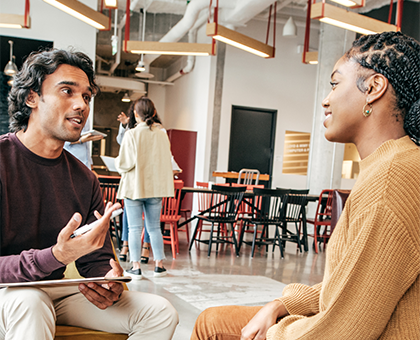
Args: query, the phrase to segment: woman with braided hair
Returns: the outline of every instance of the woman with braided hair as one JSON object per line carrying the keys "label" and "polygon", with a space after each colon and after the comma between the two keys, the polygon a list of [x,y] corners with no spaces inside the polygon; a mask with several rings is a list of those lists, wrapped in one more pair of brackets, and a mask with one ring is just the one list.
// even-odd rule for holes
{"label": "woman with braided hair", "polygon": [[232,306],[209,308],[198,317],[191,339],[246,340],[251,339],[324,340],[361,339],[420,339],[420,150],[417,146],[420,142],[420,46],[418,42],[398,32],[386,32],[381,34],[364,36],[353,43],[353,47],[337,62],[331,75],[331,91],[322,104],[325,109],[325,136],[329,141],[355,144],[361,157],[359,176],[348,199],[344,210],[329,242],[323,282],[311,287],[301,284],[290,284],[283,291],[283,296],[261,307]]}
{"label": "woman with braided hair", "polygon": [[121,176],[117,199],[124,199],[124,205],[126,210],[129,228],[128,238],[130,257],[133,267],[124,273],[138,280],[142,278],[142,273],[140,268],[141,252],[141,236],[143,225],[143,212],[151,242],[155,263],[154,276],[166,276],[166,270],[161,262],[165,258],[163,240],[160,225],[160,217],[162,202],[162,197],[173,197],[174,191],[170,145],[167,135],[155,121],[156,110],[152,101],[146,97],[142,97],[133,103],[132,110],[137,124],[126,132],[123,139],[119,154],[115,161],[115,165]]}

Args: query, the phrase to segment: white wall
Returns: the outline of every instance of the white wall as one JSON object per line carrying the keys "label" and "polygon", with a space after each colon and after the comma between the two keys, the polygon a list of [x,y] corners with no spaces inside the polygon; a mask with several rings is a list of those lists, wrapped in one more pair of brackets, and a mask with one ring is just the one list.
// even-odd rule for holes
{"label": "white wall", "polygon": [[[306,176],[282,174],[282,160],[284,145],[285,130],[311,132],[315,90],[316,72],[317,66],[311,65],[306,65],[301,62],[302,55],[297,53],[298,45],[303,45],[304,39],[304,27],[298,27],[298,37],[291,39],[283,38],[281,34],[284,25],[277,24],[276,54],[274,59],[265,59],[227,45],[227,49],[223,90],[218,169],[227,170],[228,159],[230,126],[232,105],[278,110],[275,143],[272,187],[306,188]],[[245,28],[238,29],[238,31],[259,40],[265,40],[267,24],[261,21],[251,20]],[[317,46],[317,31],[311,31],[311,45]]]}
{"label": "white wall", "polygon": [[[166,129],[176,129],[193,131],[197,131],[196,174],[196,180],[204,180],[205,164],[206,163],[205,156],[206,143],[208,132],[208,123],[207,125],[210,84],[210,72],[211,58],[203,57],[197,57],[193,71],[175,81],[175,85],[165,87],[166,92],[164,113],[161,116]],[[149,87],[149,96],[155,103],[156,95],[155,85]]]}

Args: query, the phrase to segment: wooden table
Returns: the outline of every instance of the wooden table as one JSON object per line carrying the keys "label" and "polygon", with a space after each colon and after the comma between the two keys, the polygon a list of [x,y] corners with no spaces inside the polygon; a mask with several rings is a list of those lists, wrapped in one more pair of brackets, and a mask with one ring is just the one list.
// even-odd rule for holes
{"label": "wooden table", "polygon": [[[212,174],[213,177],[219,177],[233,179],[238,179],[239,175],[239,172],[224,172],[214,171]],[[259,180],[265,181],[269,181],[269,175],[267,174],[260,174],[259,176]],[[256,178],[256,174],[254,174],[253,177],[254,181]],[[245,178],[245,174],[244,175],[243,173],[242,178]]]}

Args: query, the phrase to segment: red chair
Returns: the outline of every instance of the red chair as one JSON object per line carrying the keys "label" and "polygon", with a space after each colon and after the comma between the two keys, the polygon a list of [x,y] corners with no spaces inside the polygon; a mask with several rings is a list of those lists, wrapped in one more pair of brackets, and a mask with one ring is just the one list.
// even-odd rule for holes
{"label": "red chair", "polygon": [[[198,193],[197,197],[198,199],[198,213],[205,211],[211,207],[211,194],[209,193]],[[204,232],[210,232],[210,229],[203,229],[203,220],[199,220],[198,235],[198,239],[201,239],[201,233]],[[209,189],[209,183],[207,182],[201,182],[197,181],[196,183],[196,187],[199,188]]]}
{"label": "red chair", "polygon": [[[104,203],[105,206],[109,202],[115,203],[119,201],[123,207],[123,201],[117,200],[117,194],[120,181],[120,176],[98,176],[98,178],[102,192]],[[118,217],[110,220],[110,231],[111,237],[115,237],[117,242],[117,248],[122,250],[122,239],[121,241],[122,233],[122,220],[123,216],[121,215]]]}
{"label": "red chair", "polygon": [[[325,245],[327,241],[330,237],[332,232],[331,227],[332,201],[334,190],[328,189],[322,191],[319,197],[315,217],[314,219],[307,218],[306,222],[314,225],[314,233],[307,236],[314,237],[314,248],[316,253],[318,253],[318,242],[318,238],[322,239],[325,250]],[[324,229],[321,235],[321,227],[324,226]]]}
{"label": "red chair", "polygon": [[179,209],[181,190],[185,183],[181,180],[174,180],[174,197],[164,197],[162,201],[162,207],[160,220],[162,223],[169,224],[169,235],[164,235],[167,233],[163,232],[163,244],[171,244],[172,253],[174,260],[176,257],[176,253],[179,253],[179,246],[178,231],[177,224],[181,217],[179,214]]}

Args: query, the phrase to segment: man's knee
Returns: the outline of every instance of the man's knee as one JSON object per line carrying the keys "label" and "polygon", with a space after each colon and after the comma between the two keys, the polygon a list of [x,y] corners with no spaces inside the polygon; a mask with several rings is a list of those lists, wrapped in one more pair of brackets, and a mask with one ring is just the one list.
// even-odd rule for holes
{"label": "man's knee", "polygon": [[48,314],[55,319],[55,311],[51,300],[47,293],[39,289],[31,288],[7,288],[6,295],[2,296],[3,302],[3,310],[15,313],[20,313],[25,316],[28,313],[32,313],[36,314],[43,313]]}
{"label": "man's knee", "polygon": [[179,321],[179,317],[177,312],[176,310],[169,301],[164,298],[160,296],[156,296],[155,299],[156,306],[156,311],[159,316],[162,320],[163,321],[169,325],[176,327]]}
{"label": "man's knee", "polygon": [[48,295],[43,290],[32,288],[8,288],[1,292],[1,299],[2,319],[0,322],[8,331],[8,333],[15,334],[30,332],[42,334],[42,337],[33,337],[47,339],[54,334],[56,317],[52,301]]}

